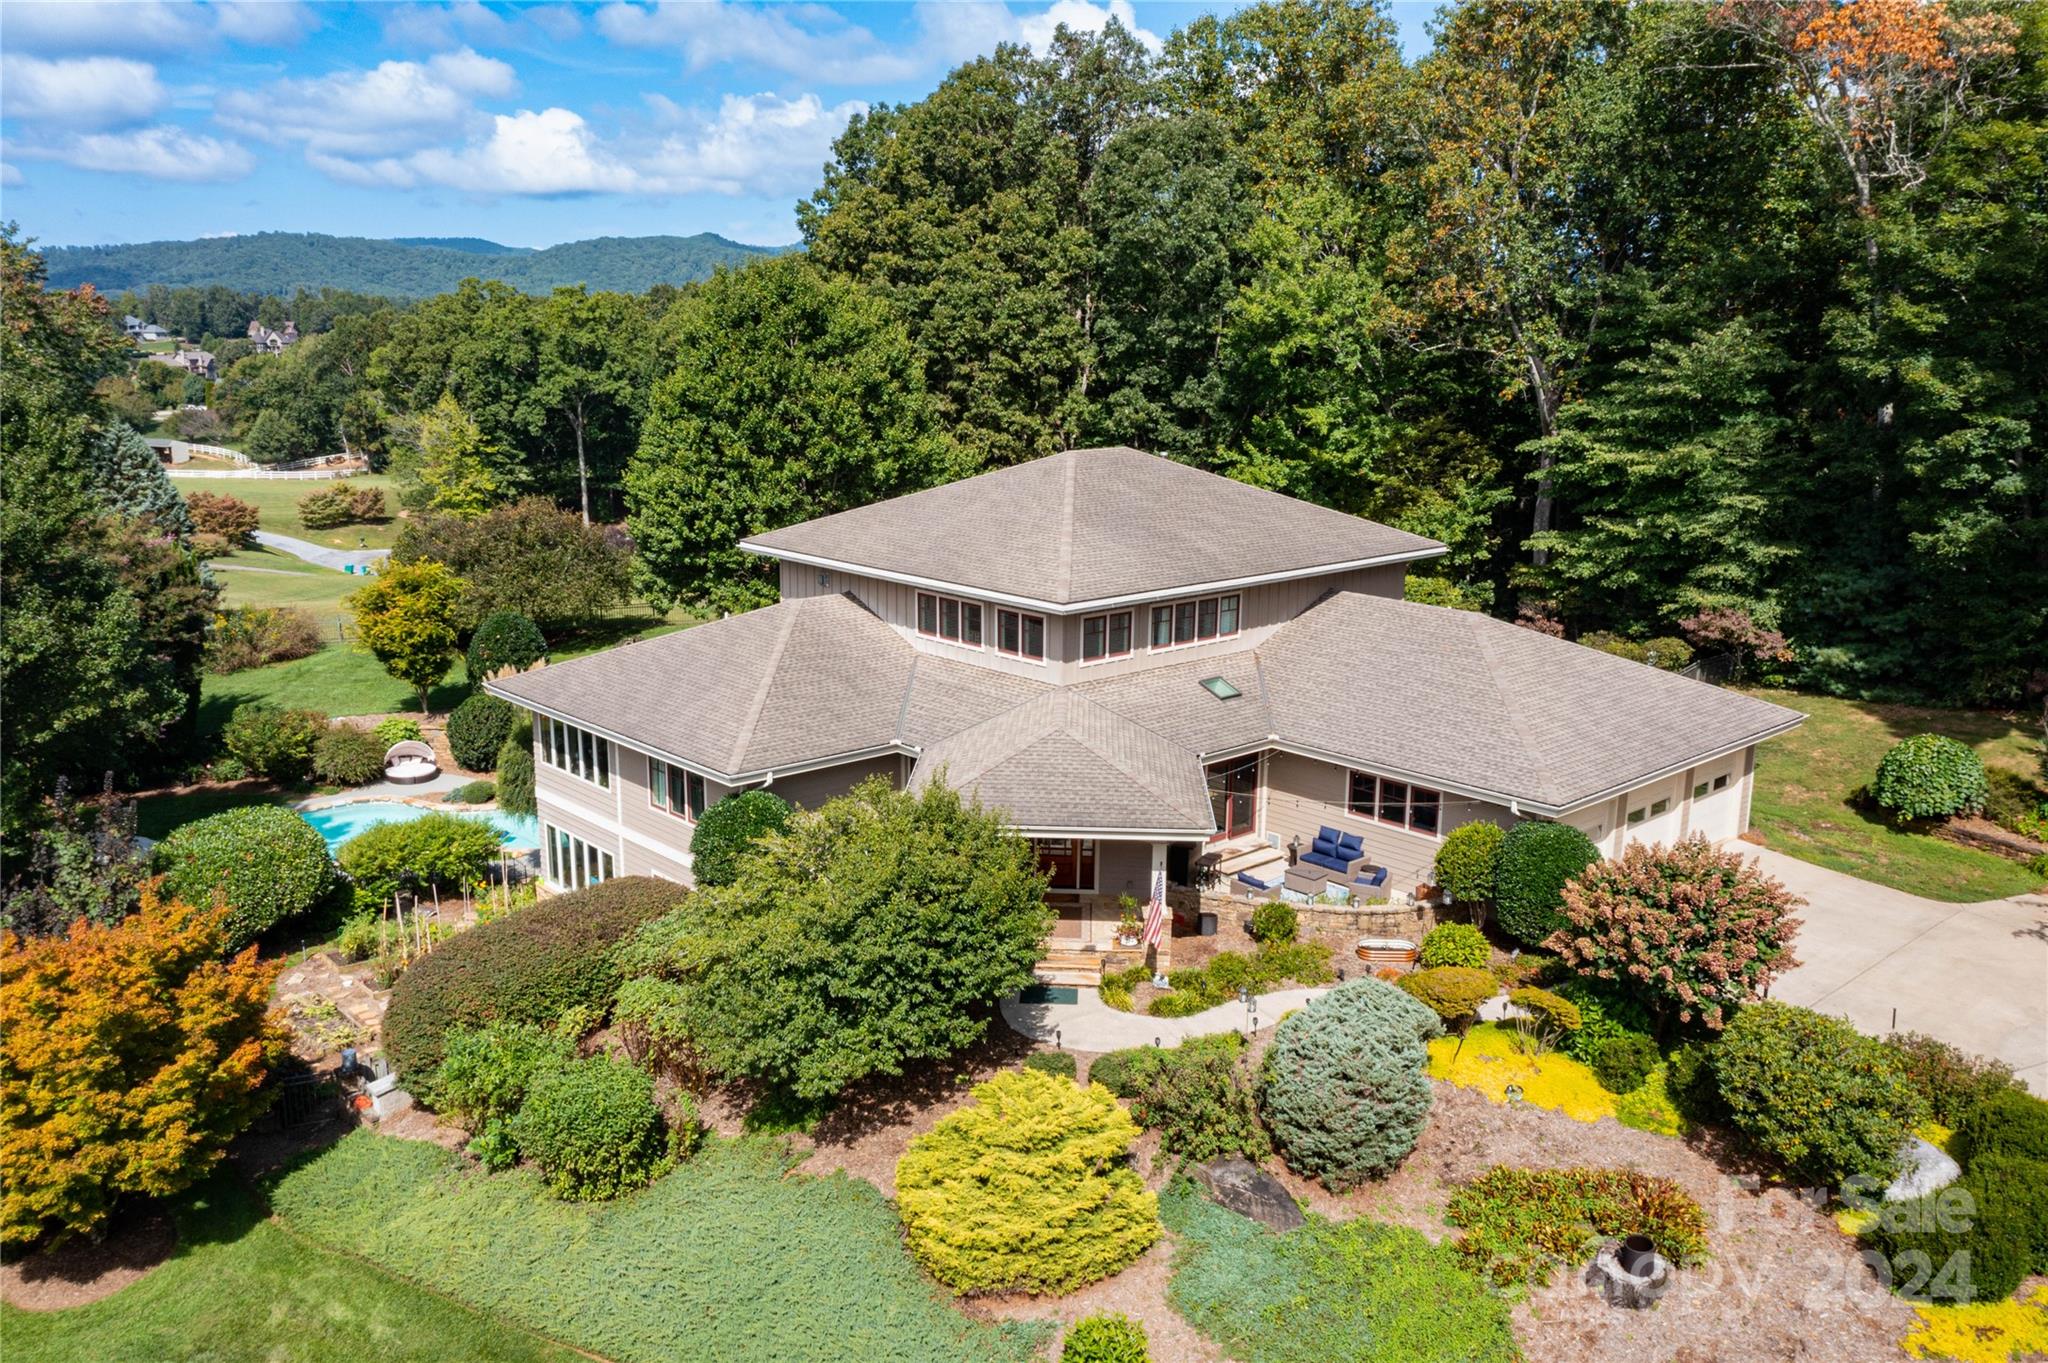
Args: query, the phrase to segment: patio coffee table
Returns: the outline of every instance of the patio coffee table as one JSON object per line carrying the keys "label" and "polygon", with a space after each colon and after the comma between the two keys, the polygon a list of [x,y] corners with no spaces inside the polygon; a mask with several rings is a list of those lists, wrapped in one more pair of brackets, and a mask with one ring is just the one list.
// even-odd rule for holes
{"label": "patio coffee table", "polygon": [[1285,887],[1313,900],[1329,887],[1331,873],[1323,868],[1305,865],[1298,865],[1287,869],[1284,879]]}

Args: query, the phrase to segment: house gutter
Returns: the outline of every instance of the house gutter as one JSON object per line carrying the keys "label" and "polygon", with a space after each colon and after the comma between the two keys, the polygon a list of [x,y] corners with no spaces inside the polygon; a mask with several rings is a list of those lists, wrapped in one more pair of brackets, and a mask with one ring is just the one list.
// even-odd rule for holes
{"label": "house gutter", "polygon": [[779,550],[745,539],[737,546],[748,553],[1024,609],[1037,613],[1063,616],[1231,590],[1432,558],[1449,552],[1446,545],[1260,574],[1181,585],[1076,602],[1059,603],[855,563],[797,551]]}

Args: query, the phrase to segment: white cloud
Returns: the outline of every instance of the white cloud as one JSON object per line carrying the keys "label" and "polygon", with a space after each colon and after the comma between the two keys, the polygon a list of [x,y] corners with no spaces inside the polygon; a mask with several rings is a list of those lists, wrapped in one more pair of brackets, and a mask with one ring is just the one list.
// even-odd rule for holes
{"label": "white cloud", "polygon": [[534,6],[520,10],[520,17],[533,25],[547,38],[556,42],[566,42],[580,36],[583,30],[582,21],[574,7],[564,4]]}
{"label": "white cloud", "polygon": [[569,109],[555,107],[494,117],[490,136],[455,148],[427,148],[403,157],[320,165],[323,169],[353,183],[402,188],[431,183],[477,194],[538,196],[633,190],[639,183],[638,173],[603,149],[583,118]]}
{"label": "white cloud", "polygon": [[169,97],[149,63],[113,57],[70,58],[51,60],[10,54],[0,58],[0,108],[9,117],[66,127],[101,128],[145,121],[163,107]]}
{"label": "white cloud", "polygon": [[508,96],[518,89],[513,67],[465,48],[431,57],[425,62],[387,61],[370,70],[345,70],[322,77],[280,80],[257,90],[231,90],[216,102],[216,116],[229,127],[273,143],[302,143],[313,157],[362,157],[412,149],[483,125],[475,98]]}
{"label": "white cloud", "polygon": [[460,0],[446,5],[395,4],[386,10],[383,24],[384,40],[395,46],[407,47],[446,48],[464,44],[497,45],[508,40],[510,28],[505,18],[474,0]]}
{"label": "white cloud", "polygon": [[1043,51],[1061,25],[1078,33],[1098,33],[1113,19],[1127,29],[1149,50],[1155,53],[1162,49],[1163,43],[1159,35],[1139,27],[1131,0],[1109,0],[1108,5],[1099,5],[1087,0],[1057,0],[1048,10],[1021,18],[1019,25],[1022,38],[1036,50]]}
{"label": "white cloud", "polygon": [[12,154],[35,159],[56,160],[82,169],[161,180],[200,183],[239,179],[252,172],[255,162],[247,149],[236,143],[197,133],[173,125],[163,124],[128,131],[73,134],[48,142],[10,140],[7,150]]}
{"label": "white cloud", "polygon": [[[865,111],[866,104],[851,100],[829,108],[813,93],[788,101],[768,93],[749,96],[725,95],[715,118],[699,119],[695,127],[665,138],[643,166],[643,187],[654,192],[714,192],[732,195],[770,196],[803,192],[815,184],[821,167],[830,157],[831,144],[854,114]],[[670,103],[668,108],[687,122],[689,117]]]}
{"label": "white cloud", "polygon": [[321,25],[320,17],[310,7],[295,0],[215,0],[210,6],[219,34],[232,41],[255,46],[284,46],[296,44],[308,33]]}
{"label": "white cloud", "polygon": [[691,71],[719,64],[747,64],[800,75],[827,84],[906,80],[928,64],[917,52],[882,45],[873,33],[824,6],[795,4],[763,8],[721,0],[710,3],[683,0],[646,6],[632,3],[611,3],[596,13],[597,30],[614,43],[638,48],[678,51]]}
{"label": "white cloud", "polygon": [[9,0],[4,13],[6,46],[16,51],[82,53],[162,54],[187,50],[207,39],[206,12],[198,5],[169,3],[165,0],[103,0]]}

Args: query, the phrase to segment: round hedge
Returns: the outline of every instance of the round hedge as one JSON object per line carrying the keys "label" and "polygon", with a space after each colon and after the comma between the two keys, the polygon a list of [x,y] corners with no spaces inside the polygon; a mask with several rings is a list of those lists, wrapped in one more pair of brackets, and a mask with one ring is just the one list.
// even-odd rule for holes
{"label": "round hedge", "polygon": [[1607,1091],[1619,1095],[1633,1093],[1641,1087],[1660,1058],[1654,1043],[1648,1036],[1625,1034],[1605,1039],[1594,1049],[1591,1067],[1597,1080]]}
{"label": "round hedge", "polygon": [[1481,1004],[1500,992],[1499,981],[1490,971],[1452,966],[1444,966],[1413,971],[1400,977],[1395,983],[1400,990],[1426,1005],[1439,1017],[1448,1022],[1473,1016]]}
{"label": "round hedge", "polygon": [[898,1206],[910,1252],[935,1279],[961,1293],[1016,1291],[1063,1294],[1127,1267],[1158,1239],[1157,1202],[1128,1162],[1130,1146],[1141,1132],[1132,1117],[1099,1085],[1083,1087],[1044,1073],[1022,1070],[1001,1073],[973,1090],[974,1101],[911,1142],[896,1168]]}
{"label": "round hedge", "polygon": [[1469,924],[1445,923],[1434,928],[1423,938],[1419,953],[1419,964],[1425,968],[1451,966],[1485,970],[1490,960],[1491,948],[1483,933]]}
{"label": "round hedge", "polygon": [[1961,1302],[1993,1303],[2008,1299],[2030,1273],[2048,1272],[2048,1170],[2048,1163],[2007,1155],[1987,1155],[1972,1161],[1958,1183],[1910,1201],[1875,1205],[1876,1220],[1864,1233],[1864,1244],[1886,1264],[1893,1288],[1903,1294],[1950,1304]]}
{"label": "round hedge", "polygon": [[1507,832],[1501,843],[1496,872],[1495,913],[1500,927],[1528,945],[1539,946],[1566,923],[1560,912],[1563,885],[1600,857],[1598,851],[1583,832],[1567,824],[1525,821]]}
{"label": "round hedge", "polygon": [[1436,1013],[1391,984],[1370,977],[1342,984],[1281,1021],[1264,1062],[1262,1110],[1291,1167],[1339,1190],[1393,1168],[1412,1151],[1430,1107],[1433,1092],[1426,1074],[1426,1041],[1443,1031]]}
{"label": "round hedge", "polygon": [[1982,1155],[2001,1154],[2048,1162],[2048,1102],[2016,1088],[1990,1095],[1965,1114],[1957,1129],[1954,1147],[1958,1159],[1967,1163]]}
{"label": "round hedge", "polygon": [[381,779],[385,768],[384,756],[388,745],[380,743],[375,734],[345,723],[338,723],[329,728],[315,746],[313,756],[314,769],[322,779],[335,785],[354,786],[367,784]]}
{"label": "round hedge", "polygon": [[1496,896],[1497,862],[1506,831],[1496,824],[1488,822],[1474,822],[1459,826],[1447,835],[1434,858],[1435,882],[1458,902],[1492,902]]}
{"label": "round hedge", "polygon": [[1784,1003],[1766,1001],[1746,1006],[1724,1030],[1712,1061],[1720,1095],[1732,1124],[1762,1150],[1782,1161],[1795,1177],[1833,1186],[1855,1175],[1886,1185],[1897,1172],[1901,1143],[1926,1117],[1926,1108],[1892,1052],[1845,1021]]}
{"label": "round hedge", "polygon": [[691,839],[692,873],[699,886],[720,886],[730,884],[738,875],[740,857],[759,836],[787,828],[793,810],[786,801],[766,790],[746,790],[729,795],[712,804],[699,818]]}
{"label": "round hedge", "polygon": [[607,1011],[622,978],[613,949],[642,924],[673,909],[687,892],[671,882],[647,877],[623,877],[581,890],[552,896],[517,914],[475,927],[444,942],[400,976],[383,1023],[384,1044],[402,1073],[426,1075],[442,1062],[445,1034],[453,1027],[477,1027],[495,1019],[550,1025],[572,1006]]}
{"label": "round hedge", "polygon": [[1260,903],[1253,911],[1250,923],[1251,936],[1261,944],[1291,944],[1298,936],[1299,924],[1298,913],[1294,905],[1278,900]]}
{"label": "round hedge", "polygon": [[645,1185],[673,1165],[672,1143],[655,1099],[652,1075],[629,1063],[602,1055],[544,1069],[534,1076],[524,1101],[507,1128],[520,1153],[540,1167],[546,1189],[556,1197],[571,1200],[603,1200]]}
{"label": "round hedge", "polygon": [[1059,1363],[1150,1363],[1148,1340],[1141,1324],[1122,1315],[1094,1315],[1076,1321],[1066,1334]]}
{"label": "round hedge", "polygon": [[506,610],[487,615],[479,624],[472,636],[465,657],[468,681],[478,686],[494,672],[507,667],[524,670],[546,656],[547,648],[545,637],[531,618],[519,612]]}
{"label": "round hedge", "polygon": [[229,910],[224,931],[228,950],[238,950],[274,926],[310,908],[327,894],[334,881],[333,865],[321,835],[297,812],[276,806],[253,806],[221,812],[177,827],[156,847],[155,865],[165,876],[163,894],[199,906],[221,898]]}
{"label": "round hedge", "polygon": [[1969,746],[1938,734],[1919,734],[1893,745],[1880,762],[1871,789],[1872,797],[1900,821],[1939,818],[1981,812],[1988,797],[1987,779],[1981,760]]}
{"label": "round hedge", "polygon": [[494,771],[502,748],[518,717],[514,707],[497,697],[479,693],[467,698],[452,712],[448,720],[446,733],[450,751],[459,766],[468,771]]}

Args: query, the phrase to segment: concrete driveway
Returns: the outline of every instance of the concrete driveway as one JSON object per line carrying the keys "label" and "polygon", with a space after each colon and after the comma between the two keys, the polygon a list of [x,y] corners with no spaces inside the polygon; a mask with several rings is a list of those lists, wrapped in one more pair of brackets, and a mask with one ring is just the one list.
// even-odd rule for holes
{"label": "concrete driveway", "polygon": [[1928,1033],[1971,1053],[2005,1060],[2034,1092],[2048,1097],[2048,896],[2029,895],[1975,904],[1942,903],[1876,885],[1751,844],[1729,843],[1809,902],[1794,950],[1803,964],[1774,983],[1770,997],[1847,1018],[1862,1031],[1879,1037],[1893,1030]]}

